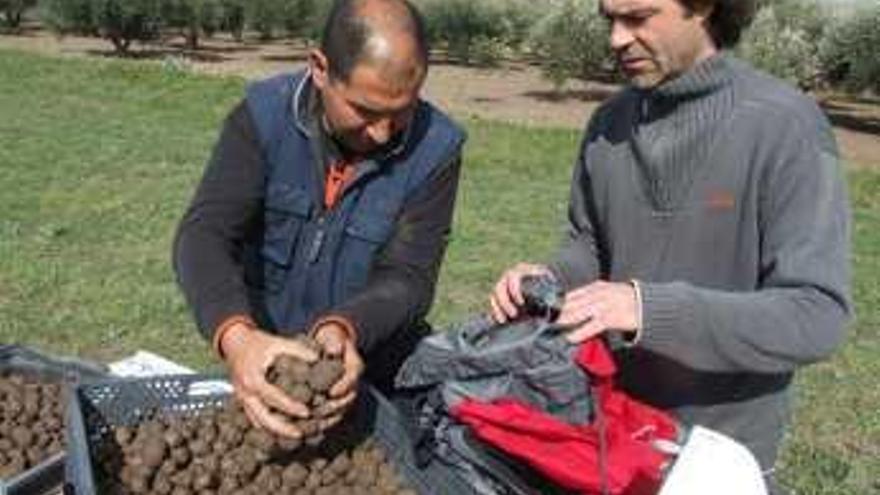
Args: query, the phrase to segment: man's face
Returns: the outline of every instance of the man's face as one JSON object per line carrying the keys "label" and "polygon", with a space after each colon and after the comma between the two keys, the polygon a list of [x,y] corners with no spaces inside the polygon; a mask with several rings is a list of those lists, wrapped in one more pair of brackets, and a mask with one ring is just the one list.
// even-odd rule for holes
{"label": "man's face", "polygon": [[326,122],[334,138],[348,150],[360,154],[367,154],[386,144],[398,133],[407,127],[414,114],[423,77],[419,76],[416,81],[409,84],[394,84],[383,78],[382,70],[367,63],[362,63],[355,67],[347,81],[333,79],[319,67],[313,66],[314,81],[321,95]]}
{"label": "man's face", "polygon": [[652,88],[679,75],[717,51],[706,26],[706,20],[711,12],[707,7],[704,12],[689,10],[677,0],[601,0],[601,10],[610,23],[610,44],[621,70],[634,86],[645,89]]}

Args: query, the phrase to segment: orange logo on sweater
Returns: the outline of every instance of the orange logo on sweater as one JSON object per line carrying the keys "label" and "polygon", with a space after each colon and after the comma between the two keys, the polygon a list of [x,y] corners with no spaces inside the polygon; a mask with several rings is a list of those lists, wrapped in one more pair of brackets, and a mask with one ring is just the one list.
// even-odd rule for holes
{"label": "orange logo on sweater", "polygon": [[707,196],[706,203],[710,210],[730,210],[734,208],[736,204],[736,200],[734,194],[729,191],[721,190],[717,190],[713,191],[710,191]]}

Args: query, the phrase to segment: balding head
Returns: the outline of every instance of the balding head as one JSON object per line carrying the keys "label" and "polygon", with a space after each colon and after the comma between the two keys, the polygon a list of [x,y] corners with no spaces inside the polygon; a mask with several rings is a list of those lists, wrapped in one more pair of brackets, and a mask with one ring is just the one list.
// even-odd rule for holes
{"label": "balding head", "polygon": [[417,10],[406,0],[336,0],[328,17],[323,33],[321,49],[328,61],[328,75],[335,80],[347,82],[353,70],[360,64],[367,64],[378,69],[389,82],[403,86],[420,83],[427,70],[429,49],[423,20]]}

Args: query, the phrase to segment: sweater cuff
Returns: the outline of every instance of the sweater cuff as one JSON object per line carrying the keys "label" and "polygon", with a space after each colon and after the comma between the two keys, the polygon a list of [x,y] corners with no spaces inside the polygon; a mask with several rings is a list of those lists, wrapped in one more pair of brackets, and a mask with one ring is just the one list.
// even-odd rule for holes
{"label": "sweater cuff", "polygon": [[635,331],[628,333],[623,333],[622,338],[623,346],[628,348],[637,346],[641,341],[644,330],[643,303],[641,284],[641,282],[635,279],[631,279],[629,283],[633,289],[634,293],[636,317],[635,315],[636,322]]}
{"label": "sweater cuff", "polygon": [[683,313],[687,308],[684,295],[675,286],[668,284],[654,284],[641,282],[639,285],[642,305],[642,320],[643,328],[641,338],[641,343],[644,347],[655,348],[667,346],[676,341],[675,336],[682,331],[682,322],[687,319]]}
{"label": "sweater cuff", "polygon": [[318,319],[311,327],[308,334],[313,339],[318,330],[323,326],[329,324],[335,324],[342,328],[345,333],[347,338],[352,342],[356,344],[358,335],[356,328],[352,321],[344,316],[336,314],[329,315],[326,315]]}

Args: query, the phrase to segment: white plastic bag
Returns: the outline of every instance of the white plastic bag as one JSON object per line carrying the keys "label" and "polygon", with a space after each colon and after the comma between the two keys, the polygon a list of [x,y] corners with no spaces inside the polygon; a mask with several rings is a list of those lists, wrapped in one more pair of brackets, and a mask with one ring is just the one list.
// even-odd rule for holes
{"label": "white plastic bag", "polygon": [[699,426],[694,426],[685,445],[681,450],[659,494],[662,495],[768,495],[762,471],[759,464],[753,455],[745,446],[722,434]]}

